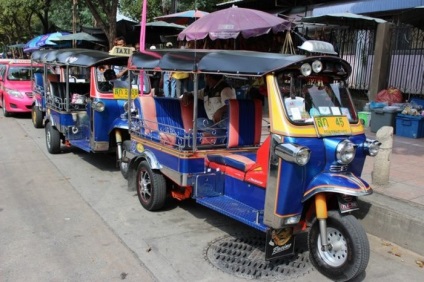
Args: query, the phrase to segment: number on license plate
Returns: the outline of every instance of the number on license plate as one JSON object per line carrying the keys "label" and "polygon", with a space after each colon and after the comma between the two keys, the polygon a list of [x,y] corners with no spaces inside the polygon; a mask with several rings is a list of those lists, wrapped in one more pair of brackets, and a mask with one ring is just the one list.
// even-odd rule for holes
{"label": "number on license plate", "polygon": [[315,123],[315,127],[317,131],[320,136],[324,136],[345,135],[349,135],[351,134],[351,130],[348,118],[345,116],[318,116],[314,118]]}

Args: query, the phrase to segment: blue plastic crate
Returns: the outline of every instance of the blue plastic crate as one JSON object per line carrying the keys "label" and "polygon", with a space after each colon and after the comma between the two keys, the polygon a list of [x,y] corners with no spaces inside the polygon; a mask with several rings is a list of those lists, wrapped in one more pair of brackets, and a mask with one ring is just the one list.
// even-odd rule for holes
{"label": "blue plastic crate", "polygon": [[396,117],[396,129],[395,133],[396,135],[410,138],[423,138],[424,136],[424,117],[420,116],[415,116],[399,114]]}
{"label": "blue plastic crate", "polygon": [[424,99],[414,98],[409,101],[414,104],[420,105],[420,106],[424,107]]}

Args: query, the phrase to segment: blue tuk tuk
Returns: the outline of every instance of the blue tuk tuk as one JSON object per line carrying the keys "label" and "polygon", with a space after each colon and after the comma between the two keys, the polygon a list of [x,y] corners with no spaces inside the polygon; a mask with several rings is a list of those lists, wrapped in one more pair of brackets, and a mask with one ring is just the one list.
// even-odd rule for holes
{"label": "blue tuk tuk", "polygon": [[[45,125],[43,123],[46,110],[46,91],[49,91],[47,81],[58,81],[59,77],[57,73],[52,69],[53,65],[44,64],[48,61],[51,61],[51,58],[54,58],[56,53],[56,52],[60,50],[37,50],[31,54],[31,60],[32,64],[38,64],[43,65],[43,72],[38,72],[33,74],[32,87],[32,94],[33,100],[32,104],[31,109],[32,122],[35,128],[41,128]],[[47,86],[45,92],[45,85]]]}
{"label": "blue tuk tuk", "polygon": [[[129,139],[128,126],[128,118],[132,113],[132,106],[128,104],[128,96],[136,97],[140,95],[150,93],[150,87],[149,80],[144,76],[143,90],[140,86],[140,80],[138,76],[129,81],[128,76],[120,79],[116,77],[114,69],[118,68],[125,71],[128,60],[128,55],[132,50],[121,52],[114,51],[106,52],[88,49],[64,49],[47,52],[42,59],[44,64],[49,67],[57,69],[59,74],[52,77],[44,76],[44,93],[46,109],[43,122],[45,127],[47,149],[52,154],[60,153],[61,145],[77,147],[87,152],[99,153],[116,151],[118,162],[121,158],[122,142]],[[112,78],[106,78],[106,73],[113,73]],[[113,55],[117,53],[122,55]]]}
{"label": "blue tuk tuk", "polygon": [[[130,118],[131,143],[123,152],[122,162],[126,162],[129,189],[136,189],[141,205],[148,210],[162,209],[168,194],[179,200],[194,198],[196,202],[266,233],[265,257],[269,260],[293,254],[297,235],[307,231],[311,263],[322,273],[334,280],[350,280],[364,271],[369,261],[369,245],[366,233],[351,211],[358,209],[357,197],[372,194],[372,187],[360,177],[366,156],[376,156],[379,149],[379,143],[366,137],[345,81],[352,71],[349,63],[335,55],[332,44],[310,41],[303,46],[314,55],[292,55],[239,51],[209,50],[152,50],[133,54],[129,62],[131,70],[188,72],[193,79],[193,100],[140,96],[133,100],[137,113]],[[248,91],[226,101],[228,114],[225,128],[199,127],[197,120],[205,114],[201,106],[209,101],[203,95],[203,101],[198,99],[200,77],[205,74],[223,74],[237,92]],[[257,96],[261,89],[265,97]]]}

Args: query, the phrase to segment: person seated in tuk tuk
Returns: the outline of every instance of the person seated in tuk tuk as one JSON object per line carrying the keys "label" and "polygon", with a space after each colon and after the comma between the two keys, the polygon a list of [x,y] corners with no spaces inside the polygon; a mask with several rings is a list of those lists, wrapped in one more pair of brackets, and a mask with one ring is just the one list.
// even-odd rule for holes
{"label": "person seated in tuk tuk", "polygon": [[103,74],[104,78],[105,78],[105,82],[99,82],[99,90],[103,92],[112,92],[114,87],[119,88],[129,88],[129,86],[128,82],[120,80],[117,76],[114,70],[110,69],[106,69]]}
{"label": "person seated in tuk tuk", "polygon": [[[227,99],[236,99],[235,89],[231,87],[229,83],[225,80],[223,75],[217,74],[205,74],[206,87],[198,91],[198,98],[203,101],[205,110],[208,118],[198,118],[196,122],[199,129],[204,130],[208,128],[226,128],[226,121],[228,118],[228,111],[226,103]],[[182,97],[183,101],[187,103],[193,94],[189,92],[185,92]]]}
{"label": "person seated in tuk tuk", "polygon": [[98,66],[96,70],[97,80],[99,82],[105,82],[106,80],[104,76],[104,72],[108,69],[109,69],[109,66],[105,65],[101,65],[99,66]]}

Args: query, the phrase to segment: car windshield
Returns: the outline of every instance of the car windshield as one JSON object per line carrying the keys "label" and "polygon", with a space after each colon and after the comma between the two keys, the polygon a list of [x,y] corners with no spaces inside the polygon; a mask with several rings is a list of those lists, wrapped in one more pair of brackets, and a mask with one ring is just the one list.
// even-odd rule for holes
{"label": "car windshield", "polygon": [[[19,81],[30,81],[31,77],[31,67],[29,66],[11,66],[9,69],[7,77],[8,80]],[[42,72],[42,69],[37,68],[33,68],[32,72]]]}
{"label": "car windshield", "polygon": [[323,75],[310,77],[298,76],[287,73],[282,73],[277,76],[278,84],[284,103],[288,117],[294,123],[313,123],[313,116],[346,116],[350,122],[357,122],[357,115],[350,94],[343,81],[339,80],[335,80],[330,76]]}

